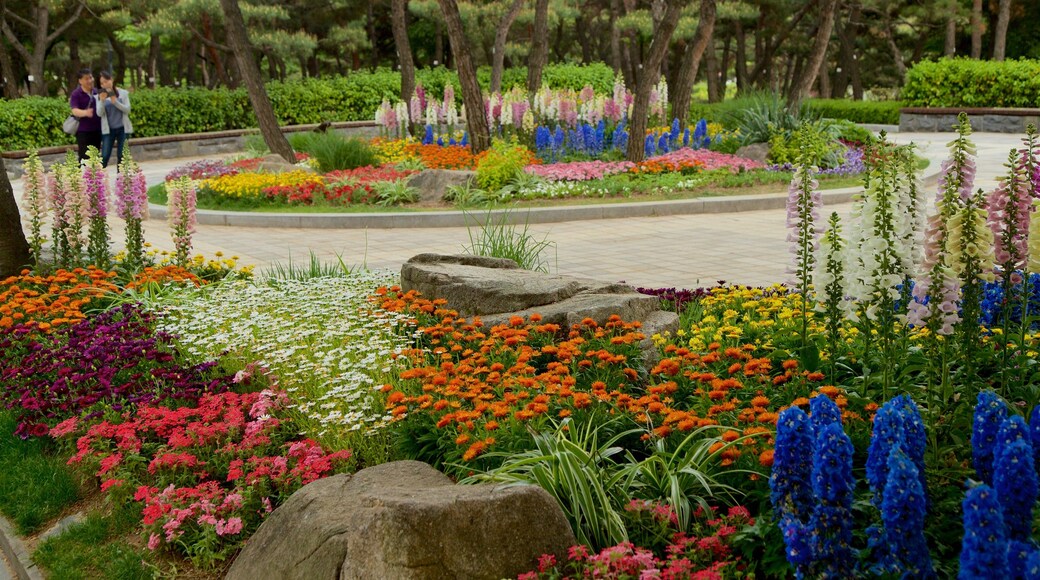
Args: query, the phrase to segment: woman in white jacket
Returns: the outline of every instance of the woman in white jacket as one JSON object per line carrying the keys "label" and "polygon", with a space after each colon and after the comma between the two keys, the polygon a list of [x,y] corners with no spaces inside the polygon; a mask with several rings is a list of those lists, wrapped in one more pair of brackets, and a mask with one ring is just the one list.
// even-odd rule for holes
{"label": "woman in white jacket", "polygon": [[122,162],[125,144],[132,131],[132,127],[129,115],[131,107],[128,90],[116,87],[111,72],[104,71],[99,74],[101,89],[97,98],[97,114],[101,121],[102,129],[102,146],[101,153],[103,165],[107,167],[114,145],[117,146],[117,164]]}

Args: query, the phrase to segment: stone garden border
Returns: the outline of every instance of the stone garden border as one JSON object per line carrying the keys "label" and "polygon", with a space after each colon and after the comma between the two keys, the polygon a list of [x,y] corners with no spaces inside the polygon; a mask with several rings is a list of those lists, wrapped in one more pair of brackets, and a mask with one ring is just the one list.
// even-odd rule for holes
{"label": "stone garden border", "polygon": [[[131,153],[136,161],[148,161],[162,159],[205,156],[209,155],[238,153],[244,151],[246,136],[258,133],[258,129],[244,129],[214,132],[135,138],[130,140]],[[331,123],[330,128],[351,137],[373,138],[378,135],[378,125],[370,121]],[[8,172],[16,179],[23,173],[22,165],[28,153],[24,150],[0,152]],[[75,150],[76,145],[63,145],[54,147],[40,148],[39,154],[45,165],[64,159],[66,151]],[[283,126],[283,133],[290,133],[316,130],[318,124]]]}
{"label": "stone garden border", "polygon": [[958,114],[962,112],[966,113],[974,130],[980,132],[1015,133],[1025,133],[1027,125],[1032,124],[1040,127],[1040,108],[940,108],[911,107],[900,109],[899,131],[904,132],[954,132]]}

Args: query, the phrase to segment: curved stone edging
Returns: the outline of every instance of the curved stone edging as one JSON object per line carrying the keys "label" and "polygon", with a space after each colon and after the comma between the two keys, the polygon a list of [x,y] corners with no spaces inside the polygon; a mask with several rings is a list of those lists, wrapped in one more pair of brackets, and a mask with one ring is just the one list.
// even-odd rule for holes
{"label": "curved stone edging", "polygon": [[29,554],[22,543],[13,526],[5,517],[0,516],[0,554],[5,562],[0,562],[0,578],[4,577],[4,571],[8,572],[12,578],[19,580],[43,580],[43,575],[32,561]]}
{"label": "curved stone edging", "polygon": [[981,132],[1012,133],[1025,133],[1029,124],[1040,125],[1040,108],[942,108],[909,107],[900,109],[899,132],[954,132],[959,112],[967,114],[974,131]]}
{"label": "curved stone edging", "polygon": [[[508,224],[541,223],[716,213],[725,213],[777,209],[786,207],[787,194],[776,193],[772,194],[700,198],[681,200],[517,209],[418,212],[412,213],[330,213],[322,214],[270,213],[206,210],[196,210],[198,224],[243,227],[267,227],[333,229],[368,229],[459,227],[483,224],[489,216],[497,222],[501,220]],[[825,204],[837,204],[849,202],[862,187],[821,191]],[[151,219],[167,219],[166,207],[150,204]],[[925,178],[932,181],[938,175]]]}

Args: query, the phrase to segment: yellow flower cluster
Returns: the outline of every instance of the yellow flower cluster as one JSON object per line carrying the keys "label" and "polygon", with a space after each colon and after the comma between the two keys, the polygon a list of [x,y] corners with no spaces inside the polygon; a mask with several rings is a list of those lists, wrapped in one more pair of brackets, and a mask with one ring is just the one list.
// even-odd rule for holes
{"label": "yellow flower cluster", "polygon": [[[712,342],[727,344],[754,344],[760,348],[772,349],[771,338],[781,328],[789,327],[792,333],[801,320],[801,295],[790,292],[783,285],[774,285],[767,288],[753,288],[745,286],[730,286],[714,288],[700,301],[704,315],[687,329],[680,329],[676,335],[688,338],[689,347],[696,351],[702,351]],[[824,332],[818,321],[813,319],[813,312],[809,310],[810,332]]]}
{"label": "yellow flower cluster", "polygon": [[199,188],[210,192],[215,195],[230,198],[250,198],[261,197],[265,188],[276,186],[300,186],[312,183],[321,185],[324,181],[323,177],[306,171],[297,170],[283,173],[265,173],[247,172],[231,175],[226,175],[204,180],[199,183]]}
{"label": "yellow flower cluster", "polygon": [[391,140],[379,138],[373,141],[372,145],[376,152],[381,164],[395,164],[407,160],[417,158],[406,150],[407,146],[412,143],[418,143],[418,140],[409,137],[405,139],[395,139]]}

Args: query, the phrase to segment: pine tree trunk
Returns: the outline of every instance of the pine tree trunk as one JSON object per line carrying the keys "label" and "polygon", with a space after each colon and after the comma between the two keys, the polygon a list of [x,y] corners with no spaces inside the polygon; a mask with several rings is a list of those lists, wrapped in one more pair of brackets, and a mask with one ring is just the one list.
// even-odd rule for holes
{"label": "pine tree trunk", "polygon": [[722,90],[720,86],[719,69],[719,65],[715,45],[714,38],[710,38],[704,57],[708,96],[709,103],[716,103],[722,101]]}
{"label": "pine tree trunk", "polygon": [[746,35],[742,24],[738,18],[734,23],[736,52],[735,57],[735,74],[738,94],[744,94],[748,89],[747,53]]}
{"label": "pine tree trunk", "polygon": [[685,1],[680,0],[669,0],[664,14],[654,32],[654,36],[641,74],[638,81],[629,128],[629,138],[626,157],[631,162],[638,163],[644,159],[644,143],[648,120],[648,109],[651,90],[658,81],[661,65],[667,53],[669,44],[676,27]]}
{"label": "pine tree trunk", "polygon": [[493,94],[501,91],[505,54],[505,48],[509,33],[513,23],[521,12],[525,0],[513,0],[513,3],[497,27],[493,46],[491,79],[490,83],[489,92]]}
{"label": "pine tree trunk", "polygon": [[466,120],[471,149],[474,154],[487,150],[490,146],[491,138],[484,107],[483,97],[477,78],[468,42],[463,27],[456,0],[438,0],[444,17],[453,56],[461,86],[461,90],[466,111]]}
{"label": "pine tree trunk", "polygon": [[265,142],[271,151],[283,157],[287,162],[295,164],[296,160],[294,152],[281,130],[266,92],[247,32],[242,14],[236,0],[219,0],[225,16],[228,41],[236,58],[241,75],[258,121]]}
{"label": "pine tree trunk", "polygon": [[1000,0],[997,21],[994,31],[994,37],[993,60],[1002,62],[1005,58],[1007,30],[1009,25],[1011,4],[1012,0]]}
{"label": "pine tree trunk", "polygon": [[535,15],[532,36],[532,46],[528,64],[528,77],[527,81],[528,93],[532,99],[536,92],[542,87],[542,72],[547,62],[548,52],[548,0],[535,0]]}
{"label": "pine tree trunk", "polygon": [[837,4],[837,0],[822,0],[818,27],[807,62],[802,69],[805,73],[798,76],[791,89],[788,105],[792,110],[796,110],[801,100],[807,96],[824,61],[833,26]]}
{"label": "pine tree trunk", "polygon": [[392,0],[391,6],[392,10],[392,30],[398,55],[401,78],[401,100],[409,102],[415,90],[415,69],[413,56],[407,32],[407,0]]}
{"label": "pine tree trunk", "polygon": [[949,57],[954,57],[956,50],[956,38],[957,30],[955,18],[952,16],[947,19],[946,26],[944,48],[944,56]]}
{"label": "pine tree trunk", "polygon": [[20,270],[30,264],[32,258],[22,227],[20,215],[14,196],[13,188],[9,180],[2,158],[0,158],[0,279],[18,274]]}
{"label": "pine tree trunk", "polygon": [[[713,35],[716,15],[716,0],[701,0],[699,16],[699,20],[692,43],[688,44],[684,52],[678,74],[671,90],[672,100],[672,116],[679,119],[681,126],[685,126],[690,106],[693,85],[697,75],[700,62]],[[738,54],[737,58],[738,66],[742,55]]]}
{"label": "pine tree trunk", "polygon": [[4,80],[2,94],[4,98],[13,99],[18,97],[18,83],[16,79],[20,76],[15,73],[13,61],[9,52],[5,41],[0,37],[0,76]]}
{"label": "pine tree trunk", "polygon": [[982,46],[983,24],[982,16],[983,0],[974,0],[971,16],[971,59],[980,59]]}

